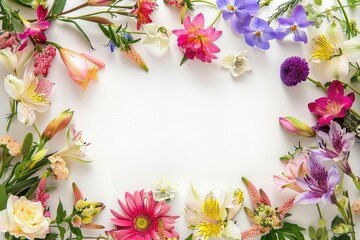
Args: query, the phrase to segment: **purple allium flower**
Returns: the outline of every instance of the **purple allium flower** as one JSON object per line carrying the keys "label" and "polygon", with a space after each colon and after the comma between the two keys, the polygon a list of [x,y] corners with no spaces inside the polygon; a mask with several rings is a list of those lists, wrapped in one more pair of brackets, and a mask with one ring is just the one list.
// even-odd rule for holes
{"label": "purple allium flower", "polygon": [[252,46],[256,46],[260,48],[261,49],[266,50],[270,48],[269,40],[275,39],[276,35],[276,34],[274,30],[268,25],[267,21],[264,20],[256,17],[254,17],[251,21],[248,27],[245,28],[243,32],[245,38],[245,42],[249,45]]}
{"label": "purple allium flower", "polygon": [[328,171],[322,161],[318,159],[317,153],[311,152],[308,162],[308,173],[305,177],[301,179],[297,179],[297,182],[300,187],[306,191],[301,193],[295,198],[295,203],[306,204],[312,204],[320,202],[321,200],[325,203],[333,203],[331,199],[337,184],[341,181],[341,175],[335,165],[330,166]]}
{"label": "purple allium flower", "polygon": [[307,78],[309,74],[309,67],[307,61],[297,56],[287,58],[281,65],[280,70],[280,77],[283,83],[287,86],[295,86],[302,81],[306,81]]}
{"label": "purple allium flower", "polygon": [[258,12],[259,8],[259,4],[257,0],[217,0],[216,3],[219,9],[222,10],[222,15],[225,20],[230,22],[231,28],[235,31],[239,33],[243,33],[243,27],[246,23],[247,16],[253,16]]}
{"label": "purple allium flower", "polygon": [[313,23],[313,22],[306,20],[307,15],[306,14],[304,9],[302,5],[297,5],[293,10],[290,17],[288,18],[278,18],[279,26],[276,30],[276,37],[277,39],[282,41],[288,34],[294,34],[294,41],[307,43],[307,37],[306,33],[302,30],[298,29],[307,27]]}

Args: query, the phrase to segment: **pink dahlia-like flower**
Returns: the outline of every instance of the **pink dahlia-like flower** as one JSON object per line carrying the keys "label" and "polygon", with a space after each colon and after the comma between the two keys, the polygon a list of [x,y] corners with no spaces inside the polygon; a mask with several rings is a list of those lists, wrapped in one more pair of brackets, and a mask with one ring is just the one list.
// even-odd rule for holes
{"label": "pink dahlia-like flower", "polygon": [[152,192],[146,192],[142,189],[140,192],[136,191],[133,196],[128,191],[125,195],[125,203],[123,203],[119,200],[119,204],[124,213],[123,215],[111,210],[112,214],[116,217],[111,219],[112,222],[118,229],[108,232],[114,239],[121,240],[148,240],[157,239],[179,238],[178,233],[174,231],[174,227],[173,225],[178,217],[176,216],[169,216],[167,215],[170,210],[170,206],[164,201],[160,201],[158,202],[154,200]]}
{"label": "pink dahlia-like flower", "polygon": [[319,118],[317,123],[321,126],[327,125],[335,118],[341,118],[345,117],[346,110],[350,109],[355,99],[354,93],[351,93],[345,96],[344,95],[344,89],[341,82],[334,80],[330,85],[328,89],[328,97],[322,97],[308,104],[308,107],[311,113],[312,113]]}
{"label": "pink dahlia-like flower", "polygon": [[176,29],[172,31],[178,38],[178,47],[185,49],[185,56],[189,59],[194,59],[195,57],[201,60],[201,61],[211,63],[211,59],[216,59],[218,58],[214,55],[221,50],[212,42],[218,39],[221,35],[223,31],[217,30],[213,27],[204,28],[204,17],[202,12],[194,17],[193,21],[191,21],[189,16],[185,18],[184,23],[184,29]]}

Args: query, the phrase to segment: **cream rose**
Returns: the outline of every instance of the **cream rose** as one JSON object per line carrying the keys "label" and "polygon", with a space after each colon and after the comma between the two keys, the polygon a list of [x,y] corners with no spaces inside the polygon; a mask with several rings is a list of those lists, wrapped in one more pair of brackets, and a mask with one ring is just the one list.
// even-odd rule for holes
{"label": "cream rose", "polygon": [[0,211],[0,231],[4,232],[8,232],[12,235],[18,238],[22,236],[32,240],[36,238],[44,238],[49,231],[50,219],[43,216],[44,209],[41,202],[33,202],[23,197],[19,197],[11,195],[10,196],[7,202],[7,209]]}

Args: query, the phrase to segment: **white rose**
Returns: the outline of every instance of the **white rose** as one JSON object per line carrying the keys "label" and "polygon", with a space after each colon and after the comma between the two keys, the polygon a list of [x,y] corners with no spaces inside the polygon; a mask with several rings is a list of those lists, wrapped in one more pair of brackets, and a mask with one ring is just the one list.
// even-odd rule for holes
{"label": "white rose", "polygon": [[8,232],[12,235],[18,238],[22,236],[32,240],[36,238],[45,238],[47,233],[49,232],[50,219],[43,216],[44,209],[41,202],[33,202],[23,197],[19,197],[11,195],[10,196],[7,202],[7,208],[1,211],[0,212],[0,232]]}

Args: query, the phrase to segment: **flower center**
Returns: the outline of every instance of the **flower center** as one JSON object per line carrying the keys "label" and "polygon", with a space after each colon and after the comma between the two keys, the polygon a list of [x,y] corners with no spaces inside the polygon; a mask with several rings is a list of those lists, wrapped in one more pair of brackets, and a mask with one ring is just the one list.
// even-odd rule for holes
{"label": "flower center", "polygon": [[277,214],[274,208],[271,207],[263,204],[260,204],[258,208],[255,211],[255,221],[260,225],[264,227],[272,227],[275,229],[282,227],[283,224],[281,220],[277,215]]}
{"label": "flower center", "polygon": [[290,28],[292,32],[296,31],[298,27],[296,26],[298,25],[292,25],[294,26],[290,26],[292,27]]}
{"label": "flower center", "polygon": [[235,64],[234,63],[236,69],[243,67],[245,64],[245,62],[243,58],[241,57],[236,57]]}
{"label": "flower center", "polygon": [[258,37],[262,36],[261,35],[261,30],[260,32],[259,30],[255,32],[255,35]]}
{"label": "flower center", "polygon": [[228,4],[227,7],[230,12],[235,12],[236,11],[235,7],[231,4]]}
{"label": "flower center", "polygon": [[150,222],[148,218],[149,217],[143,216],[138,216],[135,220],[135,229],[142,232],[146,231],[149,227],[150,226]]}

